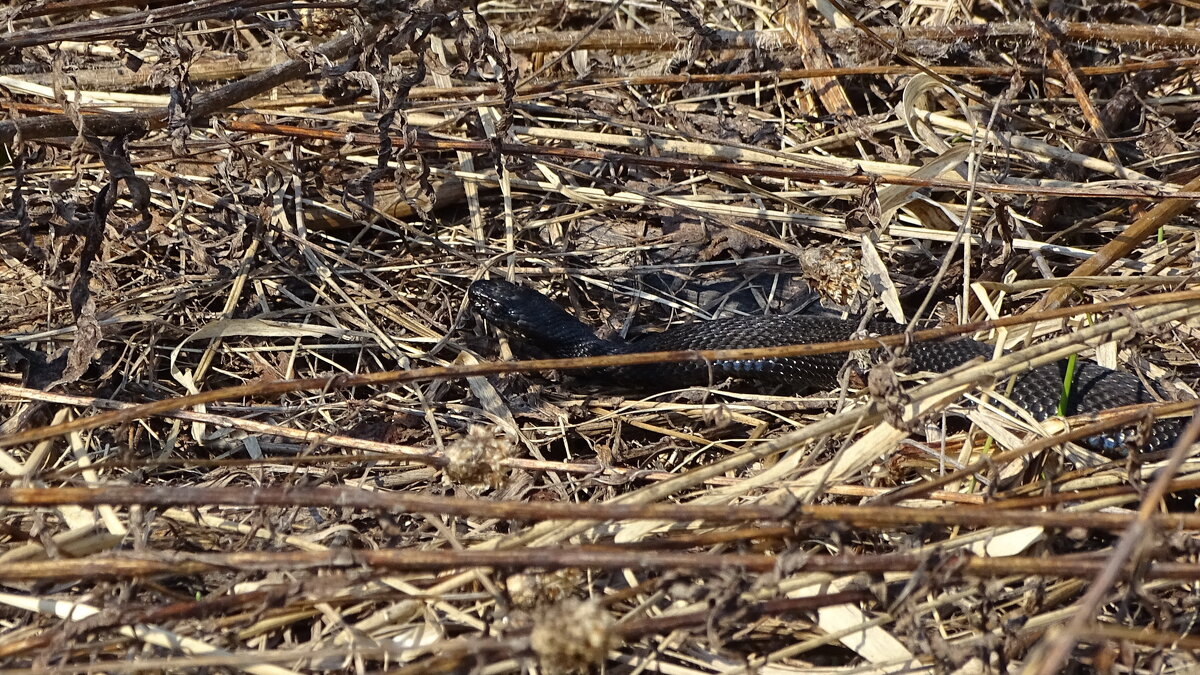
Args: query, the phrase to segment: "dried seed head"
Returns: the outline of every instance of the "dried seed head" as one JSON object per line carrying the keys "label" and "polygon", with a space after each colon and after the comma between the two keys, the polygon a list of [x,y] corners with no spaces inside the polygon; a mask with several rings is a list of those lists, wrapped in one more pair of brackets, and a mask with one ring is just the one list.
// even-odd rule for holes
{"label": "dried seed head", "polygon": [[472,427],[465,437],[449,445],[444,452],[447,462],[444,471],[446,480],[454,484],[499,486],[503,484],[506,475],[502,462],[511,455],[512,445],[505,435],[494,427]]}
{"label": "dried seed head", "polygon": [[579,591],[584,577],[577,569],[565,569],[541,574],[514,574],[506,579],[506,588],[513,605],[518,608],[528,610],[541,605],[559,602]]}
{"label": "dried seed head", "polygon": [[617,645],[618,639],[613,630],[615,623],[613,617],[594,600],[569,599],[559,604],[549,607],[539,613],[530,635],[531,647],[543,669],[549,673],[565,673],[580,672],[602,663],[607,653]]}
{"label": "dried seed head", "polygon": [[320,36],[329,35],[344,28],[348,22],[347,12],[324,8],[302,8],[299,13],[302,29],[311,34]]}
{"label": "dried seed head", "polygon": [[799,260],[803,274],[810,286],[826,304],[856,309],[867,295],[860,255],[848,247],[812,247],[803,251]]}

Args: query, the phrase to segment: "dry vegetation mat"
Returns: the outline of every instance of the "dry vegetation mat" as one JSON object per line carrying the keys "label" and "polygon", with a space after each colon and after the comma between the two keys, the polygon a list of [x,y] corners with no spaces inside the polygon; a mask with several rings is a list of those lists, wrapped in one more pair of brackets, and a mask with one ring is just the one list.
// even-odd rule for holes
{"label": "dry vegetation mat", "polygon": [[[169,671],[566,673],[1194,672],[1200,647],[1200,464],[1190,457],[1200,426],[1190,425],[1174,446],[1144,453],[1137,443],[1154,418],[1192,416],[1200,370],[1200,241],[1193,207],[1200,198],[1200,6],[1191,1],[957,2],[650,0],[493,2],[340,0],[34,0],[6,5],[0,47],[0,666],[7,672]],[[688,321],[788,313],[887,317],[942,336],[963,332],[997,346],[996,359],[942,375],[869,370],[851,353],[838,390],[730,382],[663,391],[625,390],[597,383],[472,316],[465,289],[482,278],[515,280],[546,293],[606,336],[634,336]],[[1005,399],[1007,376],[1070,353],[1139,376],[1162,401],[1096,415],[1039,422]],[[1127,446],[1100,456],[1076,441],[1118,426],[1134,430]],[[871,342],[817,347],[850,353]]]}

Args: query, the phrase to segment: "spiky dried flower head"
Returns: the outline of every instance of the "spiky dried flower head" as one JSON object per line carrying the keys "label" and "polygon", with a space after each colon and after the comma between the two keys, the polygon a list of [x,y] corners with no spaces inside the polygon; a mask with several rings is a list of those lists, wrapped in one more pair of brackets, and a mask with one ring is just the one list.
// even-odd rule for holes
{"label": "spiky dried flower head", "polygon": [[805,249],[799,259],[804,278],[825,304],[857,309],[866,295],[867,286],[864,278],[861,257],[856,251],[847,247],[824,246]]}
{"label": "spiky dried flower head", "polygon": [[349,23],[348,13],[344,10],[314,7],[306,7],[299,10],[300,23],[303,30],[313,35],[320,36],[330,35],[344,28]]}
{"label": "spiky dried flower head", "polygon": [[529,573],[513,574],[506,579],[505,585],[510,599],[515,607],[526,610],[539,606],[558,602],[579,592],[584,580],[583,574],[577,569],[564,569],[539,574]]}
{"label": "spiky dried flower head", "polygon": [[504,433],[494,427],[475,426],[471,428],[464,437],[450,444],[445,451],[446,464],[444,474],[447,481],[454,484],[499,486],[503,484],[506,474],[503,463],[512,453],[513,445]]}
{"label": "spiky dried flower head", "polygon": [[530,635],[531,647],[541,666],[547,673],[558,674],[580,672],[601,664],[609,651],[617,646],[619,639],[614,630],[616,621],[597,601],[569,598],[561,603],[547,607],[539,612]]}

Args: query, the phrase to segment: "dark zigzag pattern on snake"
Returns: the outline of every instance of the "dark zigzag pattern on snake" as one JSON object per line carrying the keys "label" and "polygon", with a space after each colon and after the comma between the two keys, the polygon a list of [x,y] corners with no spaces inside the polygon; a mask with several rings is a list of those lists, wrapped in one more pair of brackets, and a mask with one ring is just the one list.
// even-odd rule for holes
{"label": "dark zigzag pattern on snake", "polygon": [[[474,311],[504,332],[523,338],[554,358],[564,358],[659,351],[755,348],[850,340],[859,329],[860,321],[800,316],[743,317],[686,323],[630,341],[604,340],[554,302],[531,288],[503,281],[482,280],[471,285],[468,295]],[[668,363],[596,369],[587,372],[591,378],[635,387],[665,389],[705,384],[730,378],[771,383],[783,383],[808,389],[834,387],[846,357],[845,353],[750,360]],[[1111,408],[1156,400],[1136,376],[1078,359],[1065,411],[1067,415],[1096,413]],[[1057,414],[1068,362],[1064,360],[1026,371],[1016,377],[1010,399],[1040,421]],[[948,341],[914,343],[905,352],[919,371],[946,372],[975,358],[991,358],[993,346],[969,338]],[[1108,456],[1121,457],[1128,453],[1127,443],[1134,435],[1131,428],[1085,439],[1084,444]],[[1183,428],[1183,420],[1169,419],[1155,422],[1141,451],[1148,452],[1170,447]],[[874,320],[865,327],[872,334],[903,333],[904,325]]]}

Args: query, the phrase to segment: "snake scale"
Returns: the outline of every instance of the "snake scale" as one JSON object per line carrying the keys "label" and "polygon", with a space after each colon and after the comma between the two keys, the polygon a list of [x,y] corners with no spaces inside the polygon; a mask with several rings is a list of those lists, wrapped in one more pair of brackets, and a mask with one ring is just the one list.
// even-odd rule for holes
{"label": "snake scale", "polygon": [[[740,317],[687,323],[629,341],[605,340],[550,299],[531,288],[505,281],[483,280],[471,284],[468,294],[473,311],[503,332],[522,338],[554,358],[564,358],[664,351],[757,348],[849,340],[860,333],[860,321],[808,316]],[[745,360],[666,363],[599,368],[586,372],[590,378],[634,387],[665,389],[705,384],[729,378],[768,383],[801,383],[807,388],[833,388],[847,355],[832,354]],[[1135,375],[1079,359],[1064,410],[1067,415],[1095,413],[1111,408],[1157,400]],[[1029,370],[1016,377],[1010,399],[1040,421],[1057,414],[1068,366],[1065,360]],[[905,351],[918,371],[946,372],[973,359],[993,356],[993,346],[969,338],[949,341],[913,343]],[[1135,435],[1132,429],[1116,430],[1086,439],[1083,444],[1112,458],[1125,456]],[[1141,449],[1147,452],[1170,447],[1181,432],[1183,420],[1167,419],[1153,423]],[[883,321],[867,322],[866,331],[877,336],[904,332],[904,325]]]}

